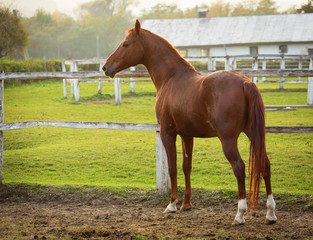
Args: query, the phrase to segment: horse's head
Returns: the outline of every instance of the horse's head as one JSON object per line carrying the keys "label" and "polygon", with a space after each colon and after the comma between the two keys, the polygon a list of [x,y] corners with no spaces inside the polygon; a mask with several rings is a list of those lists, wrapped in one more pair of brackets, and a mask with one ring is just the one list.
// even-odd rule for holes
{"label": "horse's head", "polygon": [[102,69],[106,75],[112,78],[116,75],[115,74],[131,66],[134,66],[138,64],[142,61],[144,55],[144,51],[143,47],[141,43],[140,36],[141,26],[139,21],[137,20],[134,28],[128,30],[125,37],[114,52],[110,56],[105,63]]}

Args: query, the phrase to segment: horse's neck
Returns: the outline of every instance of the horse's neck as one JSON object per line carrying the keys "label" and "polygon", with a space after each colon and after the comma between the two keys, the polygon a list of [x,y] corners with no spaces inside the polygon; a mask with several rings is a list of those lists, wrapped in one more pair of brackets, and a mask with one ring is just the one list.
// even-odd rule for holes
{"label": "horse's neck", "polygon": [[185,71],[189,73],[193,71],[193,69],[195,73],[196,71],[186,60],[181,57],[178,53],[167,41],[162,39],[158,36],[149,32],[150,33],[146,33],[145,40],[145,57],[143,65],[145,65],[148,70],[151,77],[157,89],[160,89],[163,84],[167,81],[174,78],[172,77],[179,72]]}

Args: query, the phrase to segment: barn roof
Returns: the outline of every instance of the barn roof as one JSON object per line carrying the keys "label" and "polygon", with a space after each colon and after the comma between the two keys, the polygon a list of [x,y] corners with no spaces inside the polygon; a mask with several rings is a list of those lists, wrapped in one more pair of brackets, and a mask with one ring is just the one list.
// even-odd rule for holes
{"label": "barn roof", "polygon": [[274,15],[252,16],[227,17],[205,18],[166,19],[150,19],[142,21],[142,27],[162,36],[170,42],[176,47],[205,46],[228,45],[256,44],[259,43],[279,43],[302,42],[313,42],[313,14],[289,14],[285,15]]}

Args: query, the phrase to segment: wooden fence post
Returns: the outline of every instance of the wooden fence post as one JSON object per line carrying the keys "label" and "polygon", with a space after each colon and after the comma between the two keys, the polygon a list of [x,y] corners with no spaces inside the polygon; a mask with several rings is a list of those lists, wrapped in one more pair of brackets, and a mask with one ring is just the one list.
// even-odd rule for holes
{"label": "wooden fence post", "polygon": [[[266,70],[266,61],[264,57],[262,64],[262,70]],[[262,80],[265,81],[266,81],[266,77],[263,77]]]}
{"label": "wooden fence post", "polygon": [[[302,65],[303,61],[301,57],[299,57],[298,69],[301,70],[302,70],[302,69],[303,63]],[[301,77],[298,77],[298,80],[301,81]]]}
{"label": "wooden fence post", "polygon": [[[285,59],[283,55],[281,58],[280,65],[280,69],[283,70],[285,69]],[[284,85],[284,77],[280,77],[280,82],[279,80],[280,85],[280,89],[282,90]]]}
{"label": "wooden fence post", "polygon": [[[71,82],[71,96],[73,99],[74,95],[74,84],[72,80]],[[72,62],[70,66],[70,72],[74,72],[75,71],[74,68],[74,63]]]}
{"label": "wooden fence post", "polygon": [[[2,184],[3,170],[3,131],[0,131],[0,185]],[[4,80],[2,79],[0,79],[0,123],[3,123],[3,109],[4,105],[3,103],[4,97],[3,93],[4,87]]]}
{"label": "wooden fence post", "polygon": [[232,67],[233,65],[232,69],[235,70],[237,69],[237,58],[235,57],[233,58],[233,62]]}
{"label": "wooden fence post", "polygon": [[121,105],[121,91],[120,78],[116,78],[114,79],[115,93],[115,101],[116,105]]}
{"label": "wooden fence post", "polygon": [[[131,77],[130,80],[130,91],[131,93],[135,93],[135,78]],[[133,73],[136,69],[135,67],[130,67],[130,69]]]}
{"label": "wooden fence post", "polygon": [[216,58],[213,59],[213,63],[212,66],[213,64],[212,70],[216,70]]}
{"label": "wooden fence post", "polygon": [[[253,71],[254,70],[258,70],[258,56],[254,56],[252,62]],[[256,85],[257,83],[257,77],[253,77],[253,81]]]}
{"label": "wooden fence post", "polygon": [[[308,80],[308,91],[307,104],[309,105],[313,105],[313,77],[309,77]],[[313,70],[313,57],[311,57],[310,60],[310,64],[309,69],[312,70]]]}
{"label": "wooden fence post", "polygon": [[[102,94],[102,88],[103,82],[102,84],[101,78],[99,78],[98,89],[98,94]],[[103,70],[102,69],[102,65],[100,62],[99,67],[99,71]]]}
{"label": "wooden fence post", "polygon": [[166,195],[170,193],[170,183],[168,171],[167,155],[161,139],[160,137],[160,133],[158,130],[156,133],[156,183],[157,193],[161,195]]}
{"label": "wooden fence post", "polygon": [[[78,79],[74,79],[74,93],[75,101],[79,101],[80,97],[79,92],[79,81]],[[78,66],[77,61],[74,61],[73,66],[73,71],[76,72],[78,71]]]}
{"label": "wooden fence post", "polygon": [[[63,79],[63,90],[64,98],[67,98],[67,79]],[[66,72],[66,70],[65,61],[62,61],[62,72]]]}
{"label": "wooden fence post", "polygon": [[225,59],[225,70],[231,70],[231,60],[229,56],[226,56]]}
{"label": "wooden fence post", "polygon": [[208,60],[208,70],[213,70],[213,59],[209,57]]}

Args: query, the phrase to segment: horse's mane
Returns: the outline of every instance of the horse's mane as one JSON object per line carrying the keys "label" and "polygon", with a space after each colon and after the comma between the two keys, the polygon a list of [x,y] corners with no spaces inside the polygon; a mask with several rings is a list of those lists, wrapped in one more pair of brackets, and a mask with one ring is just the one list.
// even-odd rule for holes
{"label": "horse's mane", "polygon": [[[170,54],[174,57],[176,62],[179,63],[180,63],[186,67],[186,70],[190,70],[197,71],[192,64],[187,61],[183,58],[175,47],[169,42],[164,38],[146,29],[141,29],[141,32],[145,33],[146,38],[147,37],[154,38],[150,40],[154,42],[156,41],[160,41],[161,45],[165,46],[167,47]],[[126,32],[129,33],[135,29],[131,29]]]}

